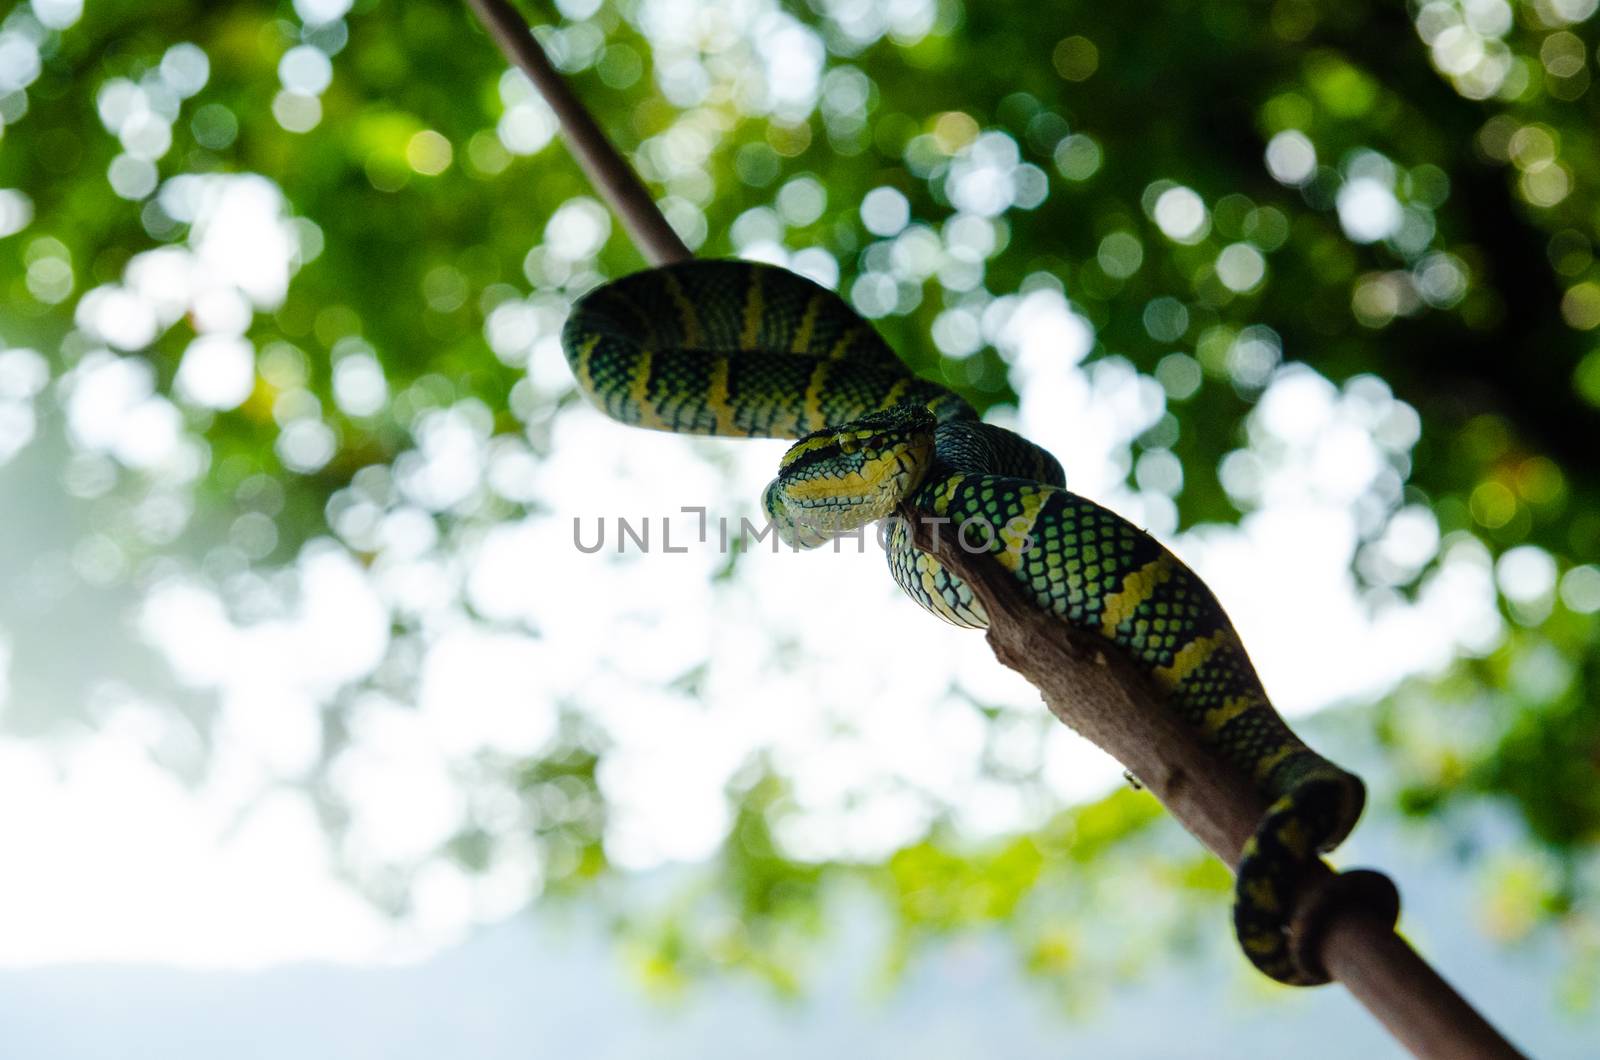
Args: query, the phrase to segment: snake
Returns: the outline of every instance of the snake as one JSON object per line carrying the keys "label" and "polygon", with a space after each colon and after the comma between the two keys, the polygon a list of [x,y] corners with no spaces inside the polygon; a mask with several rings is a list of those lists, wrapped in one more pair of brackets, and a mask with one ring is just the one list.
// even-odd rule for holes
{"label": "snake", "polygon": [[878,520],[890,520],[884,537],[891,577],[922,608],[960,627],[985,628],[989,619],[971,587],[914,544],[907,521],[889,517],[908,510],[961,534],[963,549],[990,555],[1021,584],[1026,600],[1073,627],[1096,634],[1130,659],[1168,707],[1228,766],[1246,777],[1267,806],[1237,864],[1232,918],[1238,943],[1253,966],[1280,983],[1308,986],[1329,981],[1326,972],[1289,931],[1297,881],[1352,830],[1365,802],[1363,782],[1304,745],[1275,711],[1235,629],[1207,585],[1157,540],[1115,512],[1068,490],[1061,465],[1049,452],[1011,431],[981,421],[971,404],[948,388],[917,377],[873,327],[832,290],[780,267],[745,261],[693,260],[640,271],[594,288],[575,302],[562,331],[562,346],[581,391],[611,419],[636,427],[683,434],[794,439],[761,501],[781,539],[803,548]]}

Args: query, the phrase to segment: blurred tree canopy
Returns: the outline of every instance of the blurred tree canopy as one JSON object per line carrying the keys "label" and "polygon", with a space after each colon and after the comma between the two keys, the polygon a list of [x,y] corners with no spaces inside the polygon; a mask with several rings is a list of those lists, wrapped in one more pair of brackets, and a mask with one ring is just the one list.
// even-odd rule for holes
{"label": "blurred tree canopy", "polygon": [[[988,409],[1017,405],[1022,377],[1006,323],[1031,293],[1059,296],[1090,337],[1085,365],[1114,364],[1156,387],[1156,406],[1121,458],[1122,487],[1157,530],[1236,520],[1260,506],[1273,440],[1254,417],[1263,391],[1297,363],[1369,407],[1380,460],[1355,503],[1354,575],[1371,606],[1417,595],[1453,553],[1493,567],[1501,621],[1447,667],[1349,714],[1389,803],[1441,825],[1484,801],[1514,809],[1525,826],[1504,881],[1509,938],[1547,922],[1591,943],[1600,794],[1600,264],[1600,95],[1592,94],[1596,0],[1431,0],[1427,3],[1197,0],[1141,4],[816,0],[697,5],[681,0],[559,0],[530,14],[553,58],[638,167],[696,253],[780,260],[845,292],[914,366]],[[554,340],[569,302],[598,281],[642,266],[557,141],[554,118],[455,2],[343,0],[216,4],[190,0],[31,0],[0,25],[0,462],[57,429],[69,453],[66,491],[90,505],[103,532],[80,558],[84,576],[132,586],[184,556],[238,608],[314,541],[379,567],[406,527],[441,554],[542,507],[517,469],[549,455],[556,423],[575,402]],[[663,981],[732,963],[790,982],[830,877],[865,878],[895,912],[902,943],[975,924],[1009,924],[1031,969],[1066,977],[1126,959],[1121,946],[1085,943],[1087,910],[1117,906],[1151,947],[1184,937],[1183,895],[1217,910],[1227,875],[1151,828],[1159,809],[1135,791],[1054,813],[1043,827],[972,843],[938,822],[878,860],[797,857],[779,838],[789,781],[759,757],[729,784],[730,824],[712,868],[667,917],[636,926]],[[474,760],[514,807],[461,828],[443,850],[471,871],[486,870],[512,834],[533,836],[547,893],[608,879],[605,734],[568,702],[558,739],[538,754]],[[349,714],[364,689],[405,698],[427,622],[418,608],[395,604],[384,661],[328,695],[317,762],[304,774],[336,847],[347,817],[328,774],[353,738]],[[419,479],[447,412],[483,440],[492,472],[459,494]],[[34,630],[7,612],[15,687],[5,726],[46,740],[62,719],[17,694]],[[359,869],[348,870],[373,898],[403,910],[407,875]],[[205,709],[186,706],[204,741]]]}

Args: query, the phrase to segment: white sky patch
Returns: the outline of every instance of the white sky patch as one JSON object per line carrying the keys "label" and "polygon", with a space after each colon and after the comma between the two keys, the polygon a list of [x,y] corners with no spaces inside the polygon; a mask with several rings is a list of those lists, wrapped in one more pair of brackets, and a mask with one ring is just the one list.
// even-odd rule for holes
{"label": "white sky patch", "polygon": [[[1426,581],[1415,606],[1394,598],[1363,599],[1350,572],[1362,521],[1379,518],[1398,497],[1400,480],[1387,466],[1385,451],[1406,451],[1415,437],[1408,425],[1415,413],[1372,385],[1348,385],[1343,391],[1301,364],[1278,370],[1249,420],[1253,512],[1237,528],[1201,527],[1180,536],[1173,547],[1217,593],[1248,647],[1274,703],[1290,715],[1344,700],[1381,694],[1407,675],[1438,670],[1460,650],[1485,651],[1501,634],[1488,556],[1457,547],[1447,551],[1445,566]],[[1379,545],[1391,563],[1418,570],[1439,544],[1431,513],[1403,509]],[[1366,659],[1364,667],[1337,664],[1351,659]]]}
{"label": "white sky patch", "polygon": [[[1275,705],[1288,716],[1297,715],[1342,700],[1381,694],[1409,674],[1439,670],[1464,646],[1480,651],[1497,637],[1501,626],[1487,564],[1464,554],[1428,580],[1417,604],[1385,603],[1372,613],[1358,595],[1348,566],[1356,540],[1348,516],[1332,505],[1301,504],[1271,508],[1246,517],[1238,529],[1204,528],[1183,535],[1174,546],[1215,591],[1239,631]],[[1263,585],[1292,586],[1293,592],[1265,592]]]}
{"label": "white sky patch", "polygon": [[378,697],[367,697],[356,707],[351,720],[355,741],[335,765],[332,781],[354,810],[355,845],[371,858],[403,860],[425,857],[453,834],[464,820],[465,796],[449,771],[449,761],[437,745],[431,728],[415,710],[399,709]]}
{"label": "white sky patch", "polygon": [[[708,443],[668,437],[644,451],[596,413],[581,408],[557,421],[556,453],[588,452],[586,461],[556,459],[542,464],[534,487],[558,518],[535,517],[490,531],[470,568],[466,591],[475,608],[497,621],[521,621],[541,630],[528,665],[539,670],[546,695],[592,704],[619,746],[601,781],[617,801],[618,829],[607,849],[626,866],[642,867],[707,853],[725,825],[722,789],[751,747],[768,745],[785,769],[810,777],[812,760],[831,780],[823,788],[806,781],[798,797],[811,813],[848,818],[846,793],[883,785],[885,774],[913,790],[941,790],[937,779],[973,775],[972,746],[920,745],[909,748],[895,735],[940,701],[952,674],[922,667],[932,637],[939,657],[961,660],[979,674],[987,651],[981,638],[944,626],[898,597],[875,544],[795,555],[760,546],[743,560],[743,575],[724,590],[713,587],[720,513],[732,516],[732,533],[771,472],[783,443],[746,443],[734,451],[740,485],[731,491],[693,453]],[[839,830],[831,847],[817,834],[811,853],[882,853],[909,834],[869,809],[879,826]],[[652,518],[651,554],[615,558],[618,516],[637,528],[649,514],[669,517],[671,547],[690,551],[667,553],[660,518]],[[860,600],[861,612],[846,621],[816,622],[804,599],[835,597]],[[864,729],[858,755],[842,758],[819,742],[835,723]],[[1116,775],[1109,765],[1064,769],[1061,782],[1074,794]],[[1030,701],[1026,685],[987,674],[977,691],[1000,689],[1021,709]],[[799,638],[807,665],[795,673],[776,656],[775,637]],[[704,686],[693,696],[670,688],[700,659],[709,659]],[[574,516],[587,547],[595,545],[598,518],[607,520],[606,549],[591,556],[577,552],[572,542]],[[707,547],[698,544],[698,516],[678,511],[686,503],[710,508]],[[864,632],[875,628],[881,651],[863,652]],[[607,488],[597,488],[594,468],[602,468]],[[619,617],[616,600],[629,601]]]}
{"label": "white sky patch", "polygon": [[[388,614],[362,570],[341,550],[325,543],[308,547],[297,565],[299,601],[287,617],[241,626],[228,617],[216,593],[195,583],[172,579],[159,583],[150,594],[142,620],[146,635],[163,650],[181,680],[195,687],[245,691],[283,687],[297,695],[324,696],[371,672],[381,659],[388,642]],[[284,668],[283,659],[295,659],[294,667]]]}
{"label": "white sky patch", "polygon": [[42,871],[6,873],[0,881],[0,928],[7,940],[0,961],[9,966],[64,962],[161,960],[172,964],[224,968],[253,967],[310,957],[354,961],[395,954],[401,943],[376,910],[333,879],[319,825],[303,795],[270,793],[239,819],[232,819],[233,803],[190,792],[171,773],[152,762],[136,708],[127,708],[108,718],[98,733],[53,761],[30,744],[0,740],[0,834],[8,848],[29,850]]}
{"label": "white sky patch", "polygon": [[465,755],[484,749],[529,756],[543,748],[555,734],[557,716],[541,675],[545,652],[533,637],[512,633],[493,633],[467,627],[442,635],[430,650],[423,668],[419,698],[422,714],[436,734],[437,745],[448,754]]}
{"label": "white sky patch", "polygon": [[1019,430],[1058,456],[1066,472],[1069,487],[1083,494],[1103,498],[1116,490],[1123,477],[1112,454],[1125,458],[1129,441],[1158,420],[1165,406],[1160,386],[1152,379],[1138,375],[1120,359],[1104,359],[1087,371],[1079,364],[1092,348],[1093,330],[1087,320],[1074,311],[1060,292],[1046,286],[1020,296],[997,299],[984,315],[985,331],[1011,365],[1012,380],[1021,397],[1018,410]]}
{"label": "white sky patch", "polygon": [[[173,578],[157,584],[143,615],[144,630],[165,648],[180,680],[219,692],[222,708],[210,770],[199,790],[190,790],[151,757],[154,748],[196,739],[171,710],[121,694],[92,733],[55,749],[41,742],[0,740],[0,844],[36,851],[39,871],[7,874],[0,882],[0,928],[8,939],[1,962],[24,965],[65,961],[158,961],[199,967],[250,967],[308,958],[354,961],[405,959],[429,951],[443,936],[417,937],[406,924],[397,927],[335,878],[322,828],[305,796],[281,785],[304,772],[321,748],[320,702],[377,665],[388,639],[388,616],[357,566],[341,552],[312,546],[298,563],[299,601],[281,618],[243,625],[232,622],[211,590]],[[355,801],[361,809],[410,814],[394,825],[413,842],[427,820],[414,814],[427,796],[427,774],[408,763],[389,786],[376,782]]]}

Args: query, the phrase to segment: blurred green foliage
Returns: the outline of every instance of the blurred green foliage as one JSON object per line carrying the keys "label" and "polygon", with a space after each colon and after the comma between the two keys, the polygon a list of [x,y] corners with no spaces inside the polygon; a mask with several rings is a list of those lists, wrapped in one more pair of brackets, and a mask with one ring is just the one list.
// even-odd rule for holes
{"label": "blurred green foliage", "polygon": [[[1420,437],[1392,453],[1392,492],[1362,525],[1355,572],[1374,601],[1415,592],[1452,545],[1478,540],[1499,558],[1505,634],[1437,676],[1412,680],[1370,715],[1384,744],[1379,791],[1432,820],[1481,799],[1516,808],[1536,873],[1503,875],[1508,938],[1553,918],[1593,939],[1593,849],[1600,832],[1600,348],[1600,162],[1592,0],[1377,2],[1178,0],[1152,5],[930,1],[883,6],[832,0],[759,5],[742,16],[649,0],[568,0],[534,15],[543,41],[701,254],[809,249],[920,372],[946,380],[983,408],[1015,402],[1007,358],[983,323],[995,297],[1054,287],[1094,328],[1091,361],[1117,357],[1163,384],[1167,412],[1133,447],[1179,457],[1178,523],[1236,520],[1258,502],[1225,472],[1277,357],[1305,363],[1336,384],[1372,376],[1418,413]],[[15,6],[1,51],[0,274],[6,344],[45,351],[57,376],[106,343],[82,295],[123,281],[135,255],[195,239],[196,175],[258,173],[281,190],[294,221],[293,280],[249,315],[255,369],[242,401],[182,403],[183,429],[203,441],[205,460],[183,487],[195,509],[175,533],[140,533],[119,513],[170,487],[124,462],[98,502],[131,557],[211,550],[246,511],[266,516],[273,532],[246,555],[267,570],[329,532],[368,558],[377,544],[337,524],[369,473],[403,459],[425,412],[477,399],[494,435],[521,436],[538,455],[571,392],[527,368],[529,342],[495,341],[495,311],[524,303],[557,319],[571,296],[643,263],[615,229],[597,253],[561,251],[550,219],[589,191],[538,102],[457,4],[438,0],[219,4],[188,0],[95,0],[82,14],[60,0]],[[1218,908],[1226,889],[1222,871],[1151,842],[1154,801],[1129,791],[1062,813],[1036,833],[974,843],[941,826],[874,866],[796,861],[773,836],[789,805],[782,776],[758,763],[731,786],[732,826],[708,880],[658,923],[637,928],[653,976],[669,984],[706,967],[746,966],[790,987],[830,878],[865,879],[897,914],[903,956],[919,939],[985,924],[1012,924],[1029,967],[1067,980],[1183,937],[1175,894]],[[448,848],[469,869],[512,827],[537,834],[548,887],[604,877],[605,801],[595,779],[605,742],[571,724],[551,756],[483,767],[512,779],[525,813],[464,831]],[[1095,889],[1121,871],[1166,897],[1141,947],[1079,938],[1091,900],[1129,908],[1154,898]],[[153,370],[155,393],[171,395],[202,322],[191,310],[120,347]],[[1410,565],[1385,562],[1378,542],[1401,505],[1431,513],[1444,544]],[[538,499],[484,494],[471,507],[432,513],[445,539],[538,508]],[[334,385],[354,356],[376,357],[385,389],[377,406]],[[293,424],[316,420],[325,452],[286,444]],[[404,881],[360,881],[401,908]],[[347,738],[330,710],[326,761]],[[398,641],[421,634],[412,617],[395,615]],[[337,798],[323,790],[327,826],[339,832]]]}

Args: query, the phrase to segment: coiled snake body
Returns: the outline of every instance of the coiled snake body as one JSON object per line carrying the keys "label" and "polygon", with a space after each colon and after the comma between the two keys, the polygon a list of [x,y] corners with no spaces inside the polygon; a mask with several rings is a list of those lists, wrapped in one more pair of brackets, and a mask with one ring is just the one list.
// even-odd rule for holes
{"label": "coiled snake body", "polygon": [[[698,261],[649,270],[600,287],[575,305],[562,338],[580,387],[608,414],[625,424],[680,433],[797,438],[762,500],[783,539],[806,546],[891,514],[903,503],[962,529],[964,543],[986,545],[1040,607],[1079,627],[1096,632],[1123,650],[1229,765],[1250,777],[1271,803],[1238,865],[1234,917],[1242,949],[1262,972],[1286,984],[1325,983],[1326,975],[1290,948],[1287,927],[1297,878],[1305,868],[1346,836],[1360,813],[1365,792],[1359,779],[1309,750],[1275,713],[1232,626],[1206,585],[1155,540],[1113,512],[1066,490],[1061,467],[1051,455],[1012,432],[981,423],[966,402],[943,387],[916,378],[870,326],[832,292],[785,270],[743,262]],[[888,541],[889,568],[898,584],[925,609],[960,626],[985,627],[987,618],[968,587],[912,544],[904,522],[895,522]]]}

